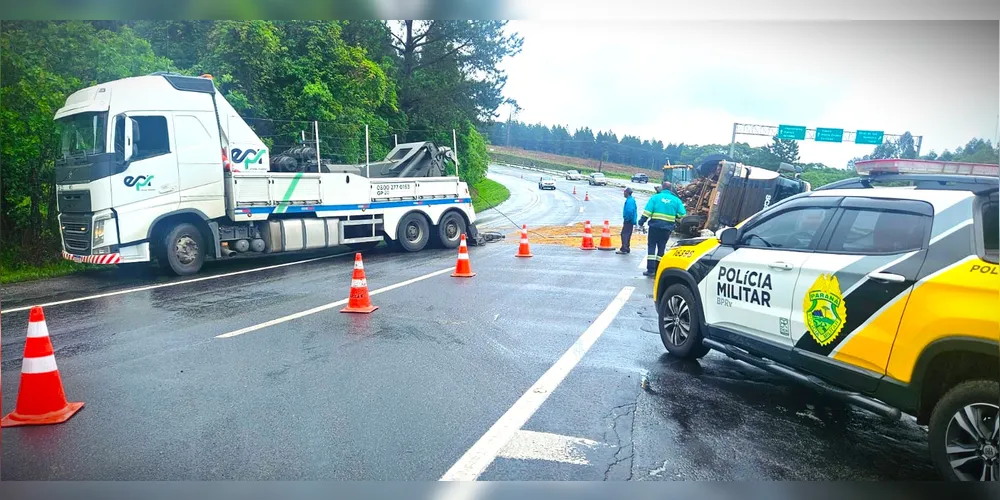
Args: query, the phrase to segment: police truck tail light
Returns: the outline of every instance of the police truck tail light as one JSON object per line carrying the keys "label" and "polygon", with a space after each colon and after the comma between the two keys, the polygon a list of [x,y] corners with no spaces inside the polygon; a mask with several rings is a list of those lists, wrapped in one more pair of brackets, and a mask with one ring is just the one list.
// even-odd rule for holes
{"label": "police truck tail light", "polygon": [[870,160],[856,161],[855,166],[856,172],[860,175],[867,175],[884,173],[917,174],[942,174],[980,176],[990,176],[995,177],[1000,175],[1000,166],[989,164],[919,160],[895,159],[882,159],[878,160]]}

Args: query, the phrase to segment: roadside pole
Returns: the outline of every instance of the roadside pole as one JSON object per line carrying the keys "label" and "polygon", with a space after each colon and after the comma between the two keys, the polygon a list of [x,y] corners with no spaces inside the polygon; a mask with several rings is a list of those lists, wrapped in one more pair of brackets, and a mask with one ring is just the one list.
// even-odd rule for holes
{"label": "roadside pole", "polygon": [[318,131],[318,121],[314,121],[314,130],[316,146],[317,173],[322,172],[321,166],[320,153],[320,141]]}
{"label": "roadside pole", "polygon": [[458,159],[457,140],[456,131],[457,130],[453,129],[453,150],[455,158],[456,173],[456,177],[459,177],[459,164]]}
{"label": "roadside pole", "polygon": [[370,164],[369,147],[369,128],[367,124],[365,126],[365,150],[366,172],[366,178],[370,178],[370,169],[369,162]]}
{"label": "roadside pole", "polygon": [[737,133],[737,128],[738,124],[734,122],[730,147],[729,152],[729,157],[732,158],[734,157],[734,151],[735,141]]}

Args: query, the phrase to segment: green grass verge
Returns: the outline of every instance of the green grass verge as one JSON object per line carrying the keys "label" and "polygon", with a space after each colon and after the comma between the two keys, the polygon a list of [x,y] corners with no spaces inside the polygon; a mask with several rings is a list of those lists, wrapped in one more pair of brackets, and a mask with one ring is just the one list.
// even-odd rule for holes
{"label": "green grass verge", "polygon": [[33,266],[21,264],[14,264],[8,261],[0,262],[0,283],[5,284],[37,280],[62,276],[82,271],[101,268],[106,266],[100,266],[81,264],[66,260],[60,260],[37,266]]}
{"label": "green grass verge", "polygon": [[505,186],[495,181],[488,179],[483,179],[472,187],[472,194],[473,208],[477,213],[499,204],[506,200],[510,197],[510,192]]}

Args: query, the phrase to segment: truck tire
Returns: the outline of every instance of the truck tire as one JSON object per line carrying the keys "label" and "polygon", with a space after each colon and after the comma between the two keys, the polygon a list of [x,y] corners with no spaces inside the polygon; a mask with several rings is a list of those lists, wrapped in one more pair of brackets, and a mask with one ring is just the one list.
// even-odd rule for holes
{"label": "truck tire", "polygon": [[690,289],[682,284],[673,284],[666,289],[657,306],[658,324],[661,341],[668,352],[678,357],[688,359],[697,359],[706,355],[710,349],[702,343],[702,338],[700,330],[700,319],[701,313]]}
{"label": "truck tire", "polygon": [[454,249],[458,247],[461,239],[461,235],[466,233],[467,227],[464,218],[456,212],[448,212],[442,218],[437,228],[437,240],[443,248],[450,249]]}
{"label": "truck tire", "polygon": [[162,244],[160,265],[165,269],[179,276],[193,275],[201,269],[205,259],[205,247],[203,235],[194,224],[186,223],[181,223],[168,232],[164,238]]}
{"label": "truck tire", "polygon": [[939,472],[946,479],[956,481],[1000,480],[1000,436],[996,430],[1000,416],[1000,382],[993,380],[973,380],[961,383],[947,391],[935,405],[930,416],[928,441],[932,460]]}
{"label": "truck tire", "polygon": [[397,236],[396,240],[403,249],[409,252],[416,252],[425,248],[429,242],[430,236],[430,228],[426,219],[420,213],[410,213],[402,218],[397,229]]}

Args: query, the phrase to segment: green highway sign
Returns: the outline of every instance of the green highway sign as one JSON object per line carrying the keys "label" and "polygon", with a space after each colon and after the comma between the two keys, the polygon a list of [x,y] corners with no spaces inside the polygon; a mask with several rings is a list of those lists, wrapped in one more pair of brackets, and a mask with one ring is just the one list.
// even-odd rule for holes
{"label": "green highway sign", "polygon": [[804,140],[806,136],[806,126],[779,125],[777,137],[778,139],[791,140]]}
{"label": "green highway sign", "polygon": [[844,129],[834,128],[822,128],[816,127],[815,141],[822,142],[842,142]]}
{"label": "green highway sign", "polygon": [[855,141],[856,144],[862,144],[879,145],[883,143],[884,133],[883,131],[856,130]]}

